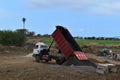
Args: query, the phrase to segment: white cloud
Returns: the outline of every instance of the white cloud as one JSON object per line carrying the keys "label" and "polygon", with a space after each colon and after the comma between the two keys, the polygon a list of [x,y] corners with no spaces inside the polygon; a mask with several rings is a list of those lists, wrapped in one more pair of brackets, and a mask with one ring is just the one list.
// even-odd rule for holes
{"label": "white cloud", "polygon": [[115,14],[120,13],[120,1],[118,0],[27,0],[28,4],[35,7],[46,8],[63,7],[61,8],[72,8],[80,10],[81,9],[86,10],[93,13],[100,14]]}
{"label": "white cloud", "polygon": [[120,12],[120,1],[113,0],[115,1],[109,0],[105,0],[107,1],[103,1],[100,3],[96,3],[96,5],[90,9],[91,11],[96,13],[99,14],[119,14]]}
{"label": "white cloud", "polygon": [[43,7],[47,8],[46,7],[48,8],[53,7],[66,7],[75,8],[79,8],[86,7],[93,4],[93,2],[94,4],[96,0],[29,0],[27,1],[31,4],[29,5],[40,7],[44,8]]}

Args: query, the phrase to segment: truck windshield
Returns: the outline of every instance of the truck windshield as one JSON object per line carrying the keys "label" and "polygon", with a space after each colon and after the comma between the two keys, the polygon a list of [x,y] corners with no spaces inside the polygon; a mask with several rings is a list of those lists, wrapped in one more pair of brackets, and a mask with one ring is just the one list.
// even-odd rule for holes
{"label": "truck windshield", "polygon": [[45,48],[49,47],[45,45],[41,45],[41,48],[47,49]]}
{"label": "truck windshield", "polygon": [[38,45],[35,45],[34,49],[37,49],[38,47]]}

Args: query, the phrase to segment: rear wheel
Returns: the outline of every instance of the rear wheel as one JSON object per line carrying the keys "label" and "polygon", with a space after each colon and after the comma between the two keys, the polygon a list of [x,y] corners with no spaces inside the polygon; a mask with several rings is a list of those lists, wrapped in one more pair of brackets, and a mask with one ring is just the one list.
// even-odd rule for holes
{"label": "rear wheel", "polygon": [[48,61],[49,60],[45,60],[46,64]]}
{"label": "rear wheel", "polygon": [[56,59],[56,63],[60,65],[61,65],[65,62],[65,58],[63,57],[59,57],[61,58]]}

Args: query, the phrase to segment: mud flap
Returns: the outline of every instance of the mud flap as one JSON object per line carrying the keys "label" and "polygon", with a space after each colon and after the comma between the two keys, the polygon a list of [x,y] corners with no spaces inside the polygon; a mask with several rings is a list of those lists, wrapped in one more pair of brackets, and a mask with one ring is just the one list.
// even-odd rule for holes
{"label": "mud flap", "polygon": [[78,60],[88,60],[88,59],[85,54],[84,52],[76,51],[75,50],[74,54]]}

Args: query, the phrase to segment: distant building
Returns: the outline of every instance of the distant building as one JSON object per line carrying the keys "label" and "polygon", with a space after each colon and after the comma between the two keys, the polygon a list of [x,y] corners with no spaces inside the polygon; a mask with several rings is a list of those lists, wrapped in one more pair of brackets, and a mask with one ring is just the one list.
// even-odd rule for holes
{"label": "distant building", "polygon": [[26,34],[28,33],[28,30],[26,29],[18,29],[15,31]]}

